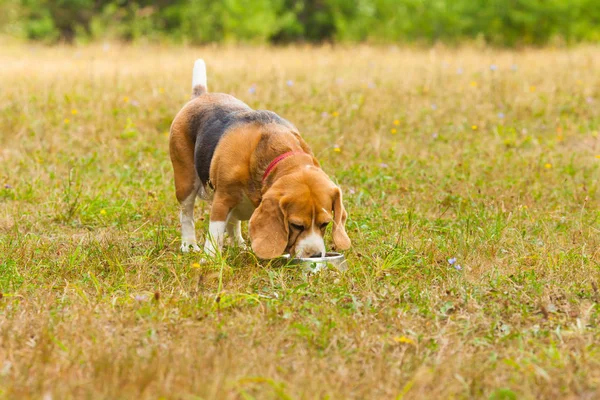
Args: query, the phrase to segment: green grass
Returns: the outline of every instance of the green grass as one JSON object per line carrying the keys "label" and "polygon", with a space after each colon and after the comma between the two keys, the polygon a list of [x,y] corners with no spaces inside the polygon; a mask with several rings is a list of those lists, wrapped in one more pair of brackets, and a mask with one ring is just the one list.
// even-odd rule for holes
{"label": "green grass", "polygon": [[[600,268],[600,54],[597,47],[509,52],[484,49],[308,48],[207,48],[113,47],[68,48],[6,47],[0,57],[0,224],[0,398],[39,398],[291,398],[595,398],[600,392],[599,302]],[[202,56],[209,63],[209,90],[232,93],[254,107],[270,109],[296,123],[326,170],[344,191],[352,249],[347,252],[348,272],[328,271],[315,275],[257,260],[252,254],[229,248],[221,261],[200,266],[198,254],[180,254],[178,211],[168,153],[167,134],[172,118],[189,97],[193,61]],[[206,232],[208,206],[197,204],[197,236]],[[456,257],[459,271],[447,262]]]}

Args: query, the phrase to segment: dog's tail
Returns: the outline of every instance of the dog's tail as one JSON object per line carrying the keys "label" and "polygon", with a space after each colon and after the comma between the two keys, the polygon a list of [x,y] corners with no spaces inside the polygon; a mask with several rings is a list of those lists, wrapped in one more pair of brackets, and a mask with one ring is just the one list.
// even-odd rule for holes
{"label": "dog's tail", "polygon": [[206,65],[203,59],[196,59],[193,70],[192,89],[192,98],[197,97],[207,92],[207,82]]}

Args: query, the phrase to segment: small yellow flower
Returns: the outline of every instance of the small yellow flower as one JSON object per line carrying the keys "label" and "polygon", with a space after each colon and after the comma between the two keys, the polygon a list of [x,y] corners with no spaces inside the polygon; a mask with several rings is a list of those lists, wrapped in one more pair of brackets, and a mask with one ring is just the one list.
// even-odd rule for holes
{"label": "small yellow flower", "polygon": [[576,81],[577,85],[582,85],[583,84],[582,80],[578,80]]}
{"label": "small yellow flower", "polygon": [[536,90],[536,86],[532,85],[533,86],[530,86],[529,90],[530,92],[534,92]]}
{"label": "small yellow flower", "polygon": [[471,126],[472,130],[477,130],[478,128],[478,126],[477,125],[473,125]]}
{"label": "small yellow flower", "polygon": [[393,340],[398,343],[403,343],[415,345],[415,341],[405,336],[401,336],[399,337],[394,337]]}
{"label": "small yellow flower", "polygon": [[600,154],[599,154],[595,156],[595,158],[600,159]]}
{"label": "small yellow flower", "polygon": [[475,87],[479,86],[478,85],[476,81],[471,81],[470,84],[470,86],[475,88]]}
{"label": "small yellow flower", "polygon": [[398,120],[394,120],[393,123],[396,127],[397,126],[400,124],[400,121]]}
{"label": "small yellow flower", "polygon": [[106,215],[106,210],[104,209],[103,208],[100,212],[101,215]]}
{"label": "small yellow flower", "polygon": [[528,206],[527,205],[523,205],[522,208],[524,209],[528,209]]}
{"label": "small yellow flower", "polygon": [[166,133],[165,131],[165,136],[168,137],[170,136],[170,132],[168,130]]}
{"label": "small yellow flower", "polygon": [[71,121],[67,118],[64,119],[64,124],[69,124],[70,122]]}
{"label": "small yellow flower", "polygon": [[552,168],[552,164],[551,163],[547,163],[543,166],[547,169],[548,169]]}
{"label": "small yellow flower", "polygon": [[397,129],[396,128],[392,128],[391,131],[392,134],[396,134],[397,133]]}
{"label": "small yellow flower", "polygon": [[76,109],[72,109],[71,112],[72,115],[74,115],[78,114],[78,111]]}
{"label": "small yellow flower", "polygon": [[341,148],[337,147],[334,147],[334,152],[339,152],[337,153],[341,152]]}
{"label": "small yellow flower", "polygon": [[335,117],[339,116],[339,113],[337,111],[333,111],[335,112],[332,112],[332,116]]}
{"label": "small yellow flower", "polygon": [[197,262],[196,262],[191,265],[193,269],[194,268],[199,268],[202,266]]}
{"label": "small yellow flower", "polygon": [[161,94],[165,92],[164,88],[160,87],[159,89],[159,93],[161,93]]}
{"label": "small yellow flower", "polygon": [[560,133],[557,137],[557,142],[562,142],[564,140],[564,136],[561,134]]}
{"label": "small yellow flower", "polygon": [[128,96],[124,96],[123,98],[123,102],[128,103],[129,101],[129,100]]}

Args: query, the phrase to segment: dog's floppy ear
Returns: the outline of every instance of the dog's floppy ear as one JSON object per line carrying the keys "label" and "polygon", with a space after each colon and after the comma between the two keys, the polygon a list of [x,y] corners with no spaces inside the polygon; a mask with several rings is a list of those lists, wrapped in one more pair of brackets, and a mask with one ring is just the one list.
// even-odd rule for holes
{"label": "dog's floppy ear", "polygon": [[314,165],[320,168],[320,164],[314,155],[311,149],[301,136],[298,131],[294,131],[292,132],[298,141],[298,143],[304,152],[312,156]]}
{"label": "dog's floppy ear", "polygon": [[334,245],[336,250],[346,250],[351,246],[351,242],[345,230],[345,225],[347,218],[347,214],[342,201],[342,194],[341,189],[336,187],[333,199],[334,222],[332,232]]}
{"label": "dog's floppy ear", "polygon": [[259,258],[268,259],[282,255],[287,246],[289,232],[284,200],[272,195],[264,197],[259,206],[254,212],[249,222],[249,230],[251,241],[251,246],[254,252]]}

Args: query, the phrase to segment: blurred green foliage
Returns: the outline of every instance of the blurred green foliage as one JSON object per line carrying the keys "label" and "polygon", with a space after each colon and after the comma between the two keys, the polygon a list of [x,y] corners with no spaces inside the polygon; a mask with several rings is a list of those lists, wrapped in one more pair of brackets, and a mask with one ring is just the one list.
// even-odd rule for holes
{"label": "blurred green foliage", "polygon": [[172,0],[157,0],[0,0],[0,31],[25,38],[50,42],[107,38],[125,40],[164,40],[196,44],[212,42],[236,42],[281,43],[298,41],[381,42],[433,43],[440,41],[452,43],[475,39],[502,46],[541,45],[554,41],[570,43],[583,41],[600,42],[600,6],[597,0]]}

